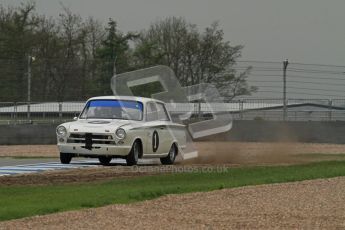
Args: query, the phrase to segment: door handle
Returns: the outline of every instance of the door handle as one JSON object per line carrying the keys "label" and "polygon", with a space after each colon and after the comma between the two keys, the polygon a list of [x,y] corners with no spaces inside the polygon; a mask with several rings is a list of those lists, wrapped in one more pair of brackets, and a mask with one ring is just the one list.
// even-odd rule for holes
{"label": "door handle", "polygon": [[160,127],[161,130],[165,129],[163,128],[165,127]]}

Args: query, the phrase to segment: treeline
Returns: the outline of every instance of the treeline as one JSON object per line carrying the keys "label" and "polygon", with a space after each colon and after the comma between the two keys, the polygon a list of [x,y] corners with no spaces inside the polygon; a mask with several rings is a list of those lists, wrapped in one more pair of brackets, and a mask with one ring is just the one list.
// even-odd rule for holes
{"label": "treeline", "polygon": [[229,42],[224,41],[223,32],[215,22],[203,31],[199,31],[196,25],[188,23],[185,19],[172,17],[154,22],[148,29],[137,32],[123,33],[117,29],[117,23],[111,18],[106,25],[91,17],[85,19],[62,6],[60,15],[56,18],[40,15],[35,10],[35,3],[24,3],[19,7],[6,7],[0,4],[0,101],[26,101],[27,95],[27,75],[29,62],[28,57],[32,56],[35,60],[31,62],[32,76],[32,88],[31,92],[33,101],[57,101],[84,100],[91,96],[112,94],[110,87],[110,80],[114,73],[120,73],[161,64],[171,66],[183,86],[192,85],[201,82],[211,82],[217,85],[223,96],[231,99],[239,95],[248,95],[257,89],[248,85],[246,81],[247,74],[250,68],[241,73],[236,73],[233,67],[241,54],[242,46],[231,46]]}

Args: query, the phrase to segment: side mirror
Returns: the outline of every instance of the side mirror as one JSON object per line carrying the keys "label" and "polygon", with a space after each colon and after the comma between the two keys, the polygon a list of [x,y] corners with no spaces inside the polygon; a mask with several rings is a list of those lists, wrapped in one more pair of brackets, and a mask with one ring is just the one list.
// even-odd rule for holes
{"label": "side mirror", "polygon": [[76,121],[78,120],[78,117],[74,117],[73,120]]}

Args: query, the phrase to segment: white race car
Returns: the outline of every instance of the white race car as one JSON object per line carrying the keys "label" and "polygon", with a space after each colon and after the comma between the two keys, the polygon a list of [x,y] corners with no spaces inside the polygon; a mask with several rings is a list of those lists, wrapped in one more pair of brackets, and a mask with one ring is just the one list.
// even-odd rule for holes
{"label": "white race car", "polygon": [[161,164],[173,164],[177,155],[181,149],[185,148],[186,144],[186,132],[184,125],[173,122],[163,102],[148,98],[124,96],[105,96],[103,97],[96,97],[89,99],[80,115],[73,121],[59,125],[56,130],[61,163],[68,164],[73,157],[89,157],[98,158],[101,164],[108,165],[112,158],[122,158],[126,159],[127,165],[136,165],[139,158],[160,158]]}

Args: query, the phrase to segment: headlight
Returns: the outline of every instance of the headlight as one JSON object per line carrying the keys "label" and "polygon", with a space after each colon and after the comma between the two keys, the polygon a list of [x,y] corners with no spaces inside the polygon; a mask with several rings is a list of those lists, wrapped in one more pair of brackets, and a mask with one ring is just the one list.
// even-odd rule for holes
{"label": "headlight", "polygon": [[59,126],[58,128],[57,126],[56,132],[58,136],[66,136],[67,132],[66,128],[63,126]]}
{"label": "headlight", "polygon": [[124,129],[120,128],[118,129],[117,129],[115,133],[118,138],[120,139],[124,139],[126,137],[126,133]]}

